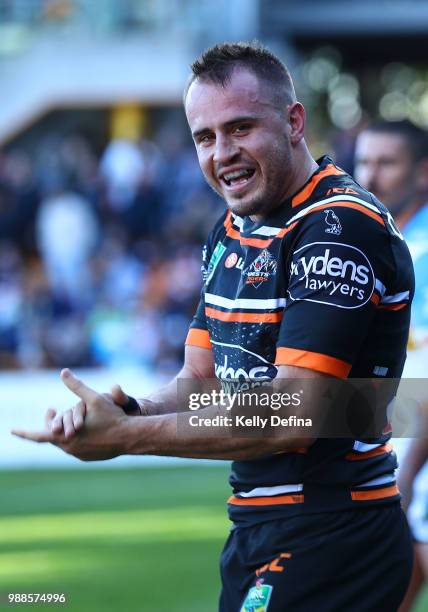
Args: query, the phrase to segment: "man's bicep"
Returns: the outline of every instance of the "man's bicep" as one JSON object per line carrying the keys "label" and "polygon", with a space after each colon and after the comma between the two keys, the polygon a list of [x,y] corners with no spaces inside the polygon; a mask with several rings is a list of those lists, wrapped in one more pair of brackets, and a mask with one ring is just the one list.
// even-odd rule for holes
{"label": "man's bicep", "polygon": [[202,347],[193,345],[187,344],[185,348],[185,354],[184,365],[180,375],[183,377],[188,376],[192,378],[205,379],[215,377],[214,360],[212,349]]}
{"label": "man's bicep", "polygon": [[[328,407],[325,402],[319,399],[328,395],[334,396],[334,387],[336,378],[318,371],[309,368],[285,365],[278,366],[278,371],[275,388],[282,393],[287,393],[287,397],[298,398],[298,403],[293,401],[293,406],[291,413],[297,417],[305,420],[310,419],[313,425],[304,430],[300,428],[297,437],[300,441],[300,446],[307,448],[316,442],[317,438],[322,434],[322,429],[325,418],[325,412]],[[286,416],[290,416],[287,411]]]}

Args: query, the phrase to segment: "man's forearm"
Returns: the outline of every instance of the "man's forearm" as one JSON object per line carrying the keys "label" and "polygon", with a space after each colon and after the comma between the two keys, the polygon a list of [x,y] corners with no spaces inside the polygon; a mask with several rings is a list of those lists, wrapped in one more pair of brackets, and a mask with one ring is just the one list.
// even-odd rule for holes
{"label": "man's forearm", "polygon": [[141,412],[143,416],[148,416],[170,414],[189,410],[187,405],[180,405],[178,397],[178,379],[197,379],[198,377],[190,370],[184,367],[176,377],[162,388],[143,398],[137,400],[140,406]]}
{"label": "man's forearm", "polygon": [[213,428],[207,425],[198,426],[197,434],[189,435],[189,426],[183,426],[182,432],[178,422],[180,418],[187,419],[192,416],[199,419],[210,418],[216,416],[231,417],[216,407],[212,406],[194,413],[189,413],[185,415],[169,414],[127,419],[126,425],[124,454],[148,454],[152,455],[231,460],[247,460],[274,453],[290,451],[310,446],[314,440],[308,437],[287,435],[284,431],[271,437],[263,437],[262,433],[252,437],[244,437],[241,430],[225,425],[215,427],[215,435],[213,435]]}
{"label": "man's forearm", "polygon": [[179,408],[177,400],[177,383],[175,379],[169,383],[169,384],[144,398],[138,398],[138,402],[140,406],[141,414],[144,416],[150,416],[175,413],[179,411]]}

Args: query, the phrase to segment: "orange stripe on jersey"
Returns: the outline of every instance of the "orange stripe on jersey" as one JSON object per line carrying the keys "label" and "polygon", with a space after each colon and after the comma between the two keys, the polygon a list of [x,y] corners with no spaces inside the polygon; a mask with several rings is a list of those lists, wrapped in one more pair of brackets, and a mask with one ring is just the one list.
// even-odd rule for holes
{"label": "orange stripe on jersey", "polygon": [[306,214],[311,214],[319,211],[324,209],[337,207],[346,208],[351,208],[357,210],[370,217],[382,225],[384,225],[384,221],[381,215],[374,212],[360,204],[351,202],[344,201],[342,202],[334,202],[327,204],[322,205],[315,207]]}
{"label": "orange stripe on jersey", "polygon": [[399,495],[399,490],[396,484],[385,487],[376,489],[361,491],[351,491],[351,496],[352,500],[357,501],[362,501],[373,500],[391,497]]}
{"label": "orange stripe on jersey", "polygon": [[276,236],[269,238],[264,239],[260,238],[253,238],[245,237],[241,236],[240,232],[233,227],[230,210],[226,217],[224,222],[224,226],[226,230],[226,235],[232,239],[239,240],[241,245],[252,246],[259,248],[268,248],[271,244],[275,238],[280,238],[284,237],[287,233],[293,230],[298,223],[298,221],[292,223],[289,227],[281,229]]}
{"label": "orange stripe on jersey", "polygon": [[378,305],[380,301],[380,297],[379,294],[375,293],[373,293],[371,298],[370,301],[376,306]]}
{"label": "orange stripe on jersey", "polygon": [[347,378],[352,365],[342,360],[319,353],[289,348],[277,347],[275,365],[287,365],[307,368],[340,378]]}
{"label": "orange stripe on jersey", "polygon": [[267,313],[251,312],[253,313],[235,312],[226,312],[210,307],[206,307],[205,312],[206,316],[226,322],[258,323],[279,323],[283,317],[283,312]]}
{"label": "orange stripe on jersey", "polygon": [[240,244],[243,245],[253,246],[257,248],[268,248],[273,241],[273,238],[265,239],[248,238],[242,237],[239,231],[234,229],[230,223],[230,226],[226,228],[226,235],[229,237],[240,241]]}
{"label": "orange stripe on jersey", "polygon": [[195,346],[208,349],[212,349],[209,333],[207,330],[200,329],[194,328],[190,328],[186,338],[185,343],[187,345]]}
{"label": "orange stripe on jersey", "polygon": [[226,502],[233,505],[252,506],[263,506],[293,504],[304,503],[304,494],[286,494],[288,495],[283,495],[271,497],[264,497],[242,498],[237,497],[233,495]]}
{"label": "orange stripe on jersey", "polygon": [[292,207],[298,206],[308,199],[320,181],[327,176],[338,175],[342,175],[346,173],[332,164],[328,164],[325,169],[314,175],[310,181],[303,190],[294,196],[292,200]]}
{"label": "orange stripe on jersey", "polygon": [[389,444],[385,444],[381,446],[366,452],[362,452],[352,451],[345,456],[345,460],[356,461],[363,460],[391,452],[394,448]]}
{"label": "orange stripe on jersey", "polygon": [[240,241],[241,244],[245,244],[251,246],[262,248],[267,248],[272,242],[274,238],[264,239],[256,239],[246,238],[242,237],[239,231],[234,228],[230,211],[228,211],[224,222],[224,226],[226,230],[226,234],[227,236]]}
{"label": "orange stripe on jersey", "polygon": [[404,303],[394,304],[381,304],[377,307],[380,309],[388,310],[393,311],[398,311],[404,309],[408,304],[408,302]]}
{"label": "orange stripe on jersey", "polygon": [[293,229],[297,225],[299,221],[297,221],[293,223],[287,228],[282,229],[275,237],[276,238],[281,238],[284,236]]}

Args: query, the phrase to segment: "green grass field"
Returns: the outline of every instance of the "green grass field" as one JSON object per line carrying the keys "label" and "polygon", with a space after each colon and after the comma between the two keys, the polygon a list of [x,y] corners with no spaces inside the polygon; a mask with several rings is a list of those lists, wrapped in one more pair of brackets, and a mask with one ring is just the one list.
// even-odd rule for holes
{"label": "green grass field", "polygon": [[[229,528],[224,502],[228,494],[227,465],[215,467],[210,466],[131,469],[93,470],[14,471],[0,473],[1,504],[0,509],[0,594],[15,592],[65,592],[71,601],[67,609],[80,612],[114,611],[137,612],[216,612],[219,587],[218,557]],[[37,608],[58,609],[62,607],[44,604]]]}
{"label": "green grass field", "polygon": [[[216,612],[219,587],[218,558],[229,527],[224,502],[229,493],[227,482],[228,466],[201,466],[133,469],[96,469],[0,472],[0,594],[15,592],[61,592],[69,596],[67,610],[83,612]],[[424,592],[417,608],[418,612],[428,611],[428,593]],[[64,607],[38,604],[37,609],[60,609]],[[27,605],[17,609],[35,608]]]}

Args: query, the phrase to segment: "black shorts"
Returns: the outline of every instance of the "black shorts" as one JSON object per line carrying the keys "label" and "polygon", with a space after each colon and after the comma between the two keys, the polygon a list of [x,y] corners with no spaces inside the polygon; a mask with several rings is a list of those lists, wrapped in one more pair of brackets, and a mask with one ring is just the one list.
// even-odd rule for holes
{"label": "black shorts", "polygon": [[271,521],[248,527],[237,527],[232,530],[226,543],[221,558],[222,591],[220,601],[220,612],[396,612],[405,594],[410,578],[413,558],[411,540],[406,518],[398,503],[380,507],[310,515]]}

